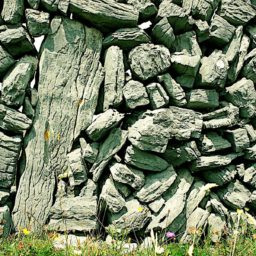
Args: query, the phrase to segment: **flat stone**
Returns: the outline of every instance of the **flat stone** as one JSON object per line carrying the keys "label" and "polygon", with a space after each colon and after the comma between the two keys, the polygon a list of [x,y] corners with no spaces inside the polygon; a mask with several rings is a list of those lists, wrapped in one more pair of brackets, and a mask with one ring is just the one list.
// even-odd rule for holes
{"label": "flat stone", "polygon": [[252,165],[245,170],[243,178],[243,182],[244,182],[250,185],[251,187],[256,188],[256,164],[254,164]]}
{"label": "flat stone", "polygon": [[187,53],[193,56],[202,56],[202,52],[199,45],[197,41],[196,34],[194,31],[190,31],[176,36],[174,46],[176,52],[182,52]]}
{"label": "flat stone", "polygon": [[36,10],[30,9],[26,9],[26,13],[25,11],[26,17],[28,30],[31,36],[32,35],[34,37],[45,35],[48,33],[50,26],[50,16],[49,14],[45,12],[41,12]]}
{"label": "flat stone", "polygon": [[93,120],[91,124],[87,129],[86,132],[89,138],[94,141],[98,141],[105,137],[109,132],[111,129],[119,125],[123,118],[124,118],[124,114],[122,114],[117,111],[112,109],[108,109],[108,110],[102,113],[95,116],[94,116]]}
{"label": "flat stone", "polygon": [[239,153],[232,153],[230,154],[224,155],[206,156],[202,156],[200,157],[192,163],[191,168],[192,172],[206,171],[206,170],[210,169],[223,167],[230,164],[231,162],[239,156],[240,156]]}
{"label": "flat stone", "polygon": [[210,28],[208,23],[206,22],[208,21],[196,20],[194,22],[194,29],[196,33],[197,37],[198,43],[201,43],[209,39],[209,28]]}
{"label": "flat stone", "polygon": [[110,171],[114,180],[121,183],[130,185],[130,186],[136,190],[140,190],[143,186],[145,182],[145,177],[143,172],[134,168],[130,167],[127,166],[121,163],[117,163],[117,162],[110,166]]}
{"label": "flat stone", "polygon": [[237,170],[235,165],[229,165],[224,167],[223,167],[220,169],[206,170],[202,172],[202,174],[204,178],[207,182],[214,183],[215,183],[220,186],[224,185],[234,180],[234,179],[237,174]]}
{"label": "flat stone", "polygon": [[144,203],[148,203],[153,201],[162,195],[174,182],[177,176],[177,175],[172,166],[170,166],[164,171],[159,173],[153,174],[148,174],[145,178],[145,184],[139,191],[135,193],[135,197],[138,198],[139,201]]}
{"label": "flat stone", "polygon": [[212,212],[208,218],[208,233],[212,242],[215,243],[221,242],[220,241],[223,235],[224,234],[227,227],[227,224],[224,218],[216,214],[213,213]]}
{"label": "flat stone", "polygon": [[25,54],[32,53],[36,52],[34,47],[33,42],[29,35],[26,31],[22,26],[18,27],[19,26],[0,26],[0,42],[11,55],[15,57],[19,57],[24,55]]}
{"label": "flat stone", "polygon": [[251,193],[239,180],[236,180],[236,181],[229,183],[229,185],[224,188],[220,189],[217,193],[223,202],[229,207],[235,210],[238,209],[243,209],[247,203],[250,199]]}
{"label": "flat stone", "polygon": [[139,15],[141,19],[148,19],[155,15],[157,13],[157,9],[153,2],[150,0],[127,0],[127,4],[134,6],[134,9],[139,11]]}
{"label": "flat stone", "polygon": [[123,88],[123,95],[125,99],[126,105],[128,108],[133,109],[137,107],[148,105],[150,103],[148,98],[148,94],[147,93],[146,88],[143,84],[139,82],[134,80],[131,80],[127,82]]}
{"label": "flat stone", "polygon": [[159,20],[163,18],[167,18],[169,23],[175,31],[176,33],[179,32],[187,31],[191,29],[191,25],[189,23],[189,19],[188,15],[184,10],[183,8],[178,5],[175,4],[168,0],[164,0],[160,3],[157,15],[157,20]]}
{"label": "flat stone", "polygon": [[106,180],[106,181],[102,188],[102,190],[99,199],[100,204],[103,204],[103,209],[101,210],[105,209],[109,210],[112,213],[117,213],[121,211],[124,207],[125,205],[125,201],[124,199],[118,191],[115,186],[112,180],[110,178]]}
{"label": "flat stone", "polygon": [[201,140],[200,145],[202,153],[210,153],[226,149],[231,147],[231,143],[227,140],[221,136],[216,132],[211,131],[204,134],[203,133]]}
{"label": "flat stone", "polygon": [[181,144],[175,146],[169,145],[163,155],[162,154],[163,157],[168,163],[173,165],[174,166],[179,166],[187,162],[190,162],[197,159],[201,154],[197,147],[196,143],[195,141],[192,141]]}
{"label": "flat stone", "polygon": [[27,0],[28,3],[30,7],[34,9],[38,9],[40,2],[40,0]]}
{"label": "flat stone", "polygon": [[188,88],[189,89],[193,88],[195,80],[195,77],[190,75],[181,75],[176,77],[176,81],[184,88]]}
{"label": "flat stone", "polygon": [[147,228],[148,231],[152,230],[150,229],[157,230],[166,230],[170,226],[176,222],[178,217],[182,213],[185,208],[186,200],[186,195],[191,186],[193,182],[193,178],[189,172],[190,171],[184,170],[183,171],[179,173],[177,178],[175,182],[171,187],[168,191],[167,189],[168,198],[165,199],[166,201],[164,206],[160,213],[155,216],[152,216],[152,220],[149,224]]}
{"label": "flat stone", "polygon": [[251,147],[250,147],[245,150],[245,159],[255,161],[256,159],[256,145],[255,145]]}
{"label": "flat stone", "polygon": [[22,20],[24,13],[24,1],[22,0],[7,0],[3,1],[3,8],[1,13],[2,19],[3,19],[5,23],[14,24],[19,24],[23,21]]}
{"label": "flat stone", "polygon": [[248,124],[246,124],[244,128],[246,129],[250,142],[255,142],[256,140],[256,131],[252,125]]}
{"label": "flat stone", "polygon": [[174,53],[171,57],[172,68],[178,73],[176,74],[192,76],[196,76],[197,73],[199,68],[200,62],[200,56],[198,55],[194,55],[194,56],[187,54],[189,53],[178,52],[176,53]]}
{"label": "flat stone", "polygon": [[5,207],[0,207],[0,238],[6,238],[10,235],[12,227],[13,227],[13,223],[12,222],[10,210],[8,206],[3,206]]}
{"label": "flat stone", "polygon": [[139,28],[121,28],[110,34],[106,37],[104,38],[103,43],[103,47],[107,48],[111,46],[115,45],[119,47],[124,50],[130,50],[139,45],[144,43],[148,43],[150,42],[150,38],[145,31]]}
{"label": "flat stone", "polygon": [[70,197],[58,198],[54,205],[52,207],[50,213],[50,220],[48,226],[47,225],[48,230],[63,232],[75,231],[82,232],[91,232],[96,231],[98,227],[97,210],[97,197],[95,196],[85,197],[87,196],[77,196],[75,197]]}
{"label": "flat stone", "polygon": [[82,155],[85,161],[86,161],[93,164],[96,160],[99,150],[99,144],[98,142],[94,142],[90,144],[86,142],[87,141],[83,138],[80,138],[79,140],[81,148]]}
{"label": "flat stone", "polygon": [[143,170],[155,172],[160,172],[166,170],[169,166],[169,164],[163,159],[158,156],[148,152],[144,151],[132,146],[129,146],[126,151],[125,158],[125,162],[128,164]]}
{"label": "flat stone", "polygon": [[179,84],[173,79],[169,73],[167,73],[157,77],[159,83],[163,84],[163,86],[165,90],[169,97],[169,100],[171,104],[177,106],[181,106],[179,107],[186,105],[187,101],[186,100],[186,96],[184,91],[180,84]]}
{"label": "flat stone", "polygon": [[164,205],[165,204],[165,200],[161,197],[148,204],[149,209],[153,212],[156,213],[158,213],[160,210]]}
{"label": "flat stone", "polygon": [[219,106],[219,95],[215,90],[195,89],[193,90],[191,90],[188,95],[188,100],[187,107],[193,109],[199,109],[203,110],[207,109],[216,108]]}
{"label": "flat stone", "polygon": [[12,131],[16,133],[22,133],[30,128],[32,121],[24,114],[18,111],[8,107],[1,104],[0,105],[0,128],[7,131]]}
{"label": "flat stone", "polygon": [[58,9],[62,14],[67,15],[69,10],[69,8],[70,0],[59,0],[58,3]]}
{"label": "flat stone", "polygon": [[175,37],[173,30],[173,29],[168,21],[168,19],[167,18],[163,18],[156,24],[155,25],[152,30],[152,36],[159,44],[163,44],[165,46],[169,49],[173,49],[174,45]]}
{"label": "flat stone", "polygon": [[70,0],[70,11],[79,17],[94,24],[94,25],[102,28],[102,24],[104,24],[104,29],[113,29],[129,27],[136,27],[138,21],[139,15],[139,11],[135,10],[133,6],[127,4],[119,3],[109,0],[91,0],[87,1],[79,0]]}
{"label": "flat stone", "polygon": [[57,12],[58,8],[58,2],[60,1],[46,0],[40,0],[40,4],[43,8],[44,9],[50,12]]}
{"label": "flat stone", "polygon": [[82,153],[80,148],[79,148],[72,151],[67,155],[68,157],[70,169],[71,172],[69,176],[69,182],[70,186],[78,186],[86,182],[87,180],[87,169],[82,157]]}
{"label": "flat stone", "polygon": [[9,53],[0,45],[0,74],[1,78],[0,80],[2,80],[2,79],[11,66],[15,63],[15,61]]}
{"label": "flat stone", "polygon": [[247,132],[247,130],[243,128],[237,128],[239,129],[231,130],[227,130],[226,132],[226,136],[227,138],[230,142],[234,151],[236,152],[240,152],[244,150],[246,148],[250,146],[250,141]]}
{"label": "flat stone", "polygon": [[120,129],[121,128],[113,128],[111,132],[110,132],[108,136],[100,146],[98,155],[97,156],[96,160],[89,171],[89,172],[93,174],[93,182],[97,182],[105,168],[114,155],[120,150],[125,143],[127,138],[128,132]]}
{"label": "flat stone", "polygon": [[170,56],[169,50],[165,47],[161,45],[147,44],[141,44],[133,49],[129,54],[129,62],[133,73],[139,78],[143,81],[158,75],[161,73],[163,73],[168,70],[168,69],[171,65]]}
{"label": "flat stone", "polygon": [[151,215],[149,209],[145,206],[139,203],[139,201],[131,198],[126,202],[125,206],[127,210],[116,214],[112,214],[108,219],[110,225],[106,227],[107,231],[114,231],[120,233],[125,232],[129,233],[143,229],[144,226],[150,221],[151,217]]}
{"label": "flat stone", "polygon": [[256,54],[256,50],[254,49],[246,55],[244,61],[244,65],[241,74],[246,78],[252,80],[255,84],[256,79],[255,70]]}
{"label": "flat stone", "polygon": [[125,75],[123,55],[123,51],[117,46],[112,46],[106,50],[105,57],[104,65],[105,71],[104,90],[103,107],[103,111],[105,111],[110,108],[112,107],[116,107],[120,105],[122,101],[122,91],[124,86],[125,80]]}
{"label": "flat stone", "polygon": [[6,105],[16,107],[20,107],[23,103],[25,98],[25,94],[28,87],[31,81],[34,77],[35,72],[37,67],[38,61],[35,57],[30,56],[30,57],[23,58],[19,60],[11,70],[7,73],[3,79],[3,83],[1,93],[2,91],[1,99]]}
{"label": "flat stone", "polygon": [[220,11],[220,16],[232,24],[237,26],[238,25],[244,25],[254,18],[256,17],[256,11],[254,7],[250,4],[245,1],[239,0],[234,1],[230,0],[223,0],[221,4]]}
{"label": "flat stone", "polygon": [[211,20],[209,31],[210,38],[208,39],[212,42],[218,46],[223,46],[230,42],[232,38],[236,28],[223,18],[216,14],[215,14]]}
{"label": "flat stone", "polygon": [[155,109],[163,107],[167,105],[168,105],[169,101],[169,97],[161,85],[162,84],[156,83],[151,83],[145,87],[149,96],[149,98],[151,105],[152,109]]}
{"label": "flat stone", "polygon": [[81,190],[79,196],[84,197],[82,196],[89,197],[96,196],[98,192],[97,189],[98,191],[98,184],[97,184],[90,179],[88,179],[86,183]]}
{"label": "flat stone", "polygon": [[224,127],[231,127],[237,124],[239,119],[239,108],[231,104],[228,104],[222,108],[219,109],[209,113],[203,115],[203,120],[204,118],[203,124],[204,128],[209,129],[214,129]]}
{"label": "flat stone", "polygon": [[229,66],[228,62],[225,55],[220,51],[216,50],[208,57],[203,57],[201,61],[201,67],[200,67],[197,80],[198,80],[198,86],[209,88],[224,88],[228,72]]}
{"label": "flat stone", "polygon": [[114,181],[115,186],[119,192],[124,198],[128,198],[132,193],[132,191],[131,187],[123,183],[118,182]]}
{"label": "flat stone", "polygon": [[239,107],[240,116],[244,118],[250,118],[255,115],[256,107],[256,92],[253,81],[245,78],[243,78],[231,86],[227,88],[227,93],[226,97],[228,101],[229,101],[236,106]]}
{"label": "flat stone", "polygon": [[0,133],[0,167],[1,165],[0,174],[0,187],[3,188],[9,188],[13,185],[15,178],[17,170],[18,161],[20,153],[21,145],[22,138],[19,136],[11,136],[13,137],[8,136],[1,132]]}

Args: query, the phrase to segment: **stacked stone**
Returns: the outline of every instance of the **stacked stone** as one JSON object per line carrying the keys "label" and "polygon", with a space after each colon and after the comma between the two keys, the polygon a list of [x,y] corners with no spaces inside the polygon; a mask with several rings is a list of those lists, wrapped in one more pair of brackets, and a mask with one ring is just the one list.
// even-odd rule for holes
{"label": "stacked stone", "polygon": [[[145,236],[151,231],[170,231],[181,234],[180,240],[187,243],[191,238],[191,230],[207,231],[215,243],[236,221],[237,215],[236,210],[248,207],[252,213],[256,206],[256,109],[255,70],[256,6],[254,1],[236,0],[164,0],[160,1],[142,0],[55,0],[4,0],[1,12],[0,27],[0,78],[1,86],[0,119],[0,218],[3,231],[0,235],[8,235],[14,223],[14,229],[27,227],[37,232],[46,224],[48,229],[60,232],[93,232],[101,230],[132,233],[137,232]],[[46,36],[38,54],[33,44],[34,37]],[[30,86],[35,76],[35,88]],[[144,29],[142,22],[150,26]],[[16,183],[18,187],[14,201]]]}

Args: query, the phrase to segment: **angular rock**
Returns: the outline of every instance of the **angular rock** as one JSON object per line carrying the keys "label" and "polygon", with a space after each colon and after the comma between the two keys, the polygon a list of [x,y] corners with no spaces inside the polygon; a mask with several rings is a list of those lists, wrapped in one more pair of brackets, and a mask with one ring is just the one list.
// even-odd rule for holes
{"label": "angular rock", "polygon": [[1,79],[0,80],[2,80],[2,78],[9,69],[15,62],[15,61],[9,53],[0,45],[0,75]]}
{"label": "angular rock", "polygon": [[192,172],[206,171],[206,170],[210,169],[223,167],[230,164],[230,163],[240,155],[239,153],[233,153],[225,155],[206,156],[202,156],[200,157],[192,163],[191,168]]}
{"label": "angular rock", "polygon": [[116,188],[112,180],[110,179],[111,178],[107,179],[104,185],[103,185],[99,200],[101,201],[99,202],[104,204],[103,208],[109,209],[108,210],[112,213],[117,213],[121,211],[124,207],[125,205],[125,201],[121,195]]}
{"label": "angular rock", "polygon": [[133,6],[126,4],[118,3],[114,1],[110,0],[90,0],[86,1],[80,0],[70,0],[70,11],[79,17],[94,24],[94,25],[102,28],[102,24],[104,24],[104,29],[110,29],[130,27],[136,27],[138,21],[139,13]]}
{"label": "angular rock", "polygon": [[250,40],[248,36],[247,35],[243,35],[240,46],[238,55],[235,59],[234,62],[230,63],[230,68],[228,72],[228,80],[233,83],[235,82],[238,76],[244,65],[244,61],[248,51],[250,43]]}
{"label": "angular rock", "polygon": [[134,6],[134,9],[139,11],[140,18],[143,19],[148,19],[153,16],[157,13],[157,9],[153,2],[150,0],[127,0],[127,4]]}
{"label": "angular rock", "polygon": [[96,160],[98,154],[99,148],[99,143],[95,142],[90,144],[88,144],[84,138],[80,138],[79,140],[81,148],[82,155],[85,161],[86,161],[93,164]]}
{"label": "angular rock", "polygon": [[194,111],[192,110],[176,107],[170,107],[169,109],[171,113],[173,116],[173,122],[171,126],[170,127],[170,134],[176,139],[180,140],[184,140],[192,138],[199,138],[201,133],[203,122],[202,118],[202,114]]}
{"label": "angular rock", "polygon": [[153,174],[148,174],[145,179],[145,184],[139,191],[135,193],[135,197],[138,198],[139,201],[143,203],[148,203],[153,201],[162,195],[174,182],[177,176],[177,175],[172,166],[170,166],[164,171],[159,173]]}
{"label": "angular rock", "polygon": [[102,113],[95,116],[94,117],[93,121],[86,131],[88,137],[94,141],[96,141],[100,140],[107,135],[110,130],[115,127],[118,126],[124,117],[124,114],[122,114],[117,111],[112,109],[108,109],[107,111]]}
{"label": "angular rock", "polygon": [[16,63],[14,67],[7,73],[3,79],[3,83],[1,92],[2,92],[1,98],[4,103],[9,106],[18,107],[19,107],[23,104],[25,96],[25,94],[31,80],[33,79],[34,75],[37,65],[37,59],[33,57],[28,57],[30,58],[24,58],[20,59],[20,61]]}
{"label": "angular rock", "polygon": [[23,105],[23,109],[22,111],[28,118],[33,119],[35,112],[33,106],[32,106],[29,98],[27,97],[25,97]]}
{"label": "angular rock", "polygon": [[191,31],[183,34],[181,34],[177,36],[176,37],[174,45],[176,53],[177,52],[182,52],[187,53],[193,56],[200,55],[198,56],[202,56],[202,52],[199,45],[197,41],[196,34],[196,33]]}
{"label": "angular rock", "polygon": [[22,20],[24,13],[24,0],[6,0],[4,1],[3,2],[3,8],[1,13],[2,19],[3,19],[5,23],[14,24],[19,24],[23,21]]}
{"label": "angular rock", "polygon": [[218,134],[218,133],[210,131],[203,135],[201,140],[200,145],[202,153],[209,153],[218,151],[226,149],[231,147],[231,143]]}
{"label": "angular rock", "polygon": [[128,108],[133,109],[137,107],[148,105],[149,103],[148,95],[145,86],[141,83],[140,82],[133,80],[131,80],[127,82],[123,88],[123,95],[125,99],[126,105]]}
{"label": "angular rock", "polygon": [[149,232],[151,229],[156,230],[164,230],[166,229],[177,220],[178,216],[182,213],[185,207],[186,199],[186,194],[191,186],[193,182],[193,178],[190,173],[186,170],[181,170],[183,171],[179,173],[175,183],[171,187],[167,192],[168,196],[169,197],[164,200],[166,200],[165,205],[158,215],[154,216],[152,216],[152,220],[148,226],[147,229]]}
{"label": "angular rock", "polygon": [[153,109],[161,108],[162,107],[166,106],[169,102],[169,98],[162,86],[158,83],[152,83],[146,86],[147,92],[149,96],[150,102]]}
{"label": "angular rock", "polygon": [[199,109],[203,110],[211,108],[215,108],[219,106],[219,95],[215,90],[195,89],[193,90],[191,90],[188,95],[188,100],[187,107],[193,109]]}
{"label": "angular rock", "polygon": [[234,1],[230,0],[222,0],[220,11],[220,16],[232,24],[237,26],[238,25],[244,25],[254,18],[256,17],[256,11],[254,7],[245,1],[239,0]]}
{"label": "angular rock", "polygon": [[255,69],[256,57],[256,50],[254,49],[245,56],[243,69],[242,70],[242,74],[245,78],[250,79],[255,83],[256,81]]}
{"label": "angular rock", "polygon": [[208,231],[210,238],[213,243],[217,243],[221,240],[222,236],[227,228],[227,224],[225,220],[220,216],[213,213],[212,212],[208,218]]}
{"label": "angular rock", "polygon": [[152,116],[146,116],[146,115],[140,119],[133,124],[128,130],[128,138],[131,143],[139,149],[161,153],[165,152],[170,136],[169,131],[160,124],[162,123],[157,123]]}
{"label": "angular rock", "polygon": [[112,47],[108,48],[105,54],[105,60],[104,65],[105,71],[104,92],[103,105],[103,109],[104,111],[112,107],[116,107],[120,105],[122,101],[122,91],[124,86],[125,80],[125,72],[124,67],[123,52],[119,47],[115,46],[110,46]]}
{"label": "angular rock", "polygon": [[168,69],[171,65],[170,56],[169,50],[165,47],[161,45],[146,44],[142,44],[134,48],[129,54],[129,62],[133,73],[139,78],[144,81],[168,70]]}
{"label": "angular rock", "polygon": [[157,42],[164,45],[165,46],[169,49],[171,50],[172,49],[174,45],[175,37],[173,30],[167,18],[163,18],[153,27],[152,31],[152,35]]}
{"label": "angular rock", "polygon": [[167,73],[157,77],[158,81],[163,84],[164,88],[166,91],[170,99],[170,103],[177,106],[184,106],[187,102],[185,93],[182,87],[173,79],[169,73]]}
{"label": "angular rock", "polygon": [[107,48],[111,46],[115,45],[119,47],[124,50],[130,50],[139,45],[144,43],[148,43],[150,42],[150,38],[147,34],[146,32],[139,28],[121,28],[112,33],[103,39],[103,47]]}
{"label": "angular rock", "polygon": [[130,185],[130,186],[136,190],[140,190],[143,186],[145,182],[145,177],[143,172],[134,168],[126,166],[126,165],[119,163],[115,163],[110,167],[110,171],[114,180],[121,183]]}
{"label": "angular rock", "polygon": [[57,12],[58,8],[58,4],[59,0],[55,1],[56,0],[40,0],[40,3],[43,8],[50,12]]}
{"label": "angular rock", "polygon": [[[30,227],[34,230],[40,229],[48,218],[49,212],[53,202],[53,194],[55,190],[56,181],[55,177],[67,169],[67,162],[63,161],[72,148],[73,142],[78,136],[82,130],[84,130],[90,125],[96,108],[100,84],[103,80],[102,66],[99,61],[102,43],[102,36],[100,32],[92,28],[88,28],[76,21],[63,18],[57,17],[52,20],[51,27],[51,31],[45,40],[41,50],[41,56],[39,66],[39,70],[38,95],[39,101],[36,108],[33,126],[26,138],[26,147],[25,152],[27,156],[25,169],[21,177],[13,213],[13,219],[16,227]],[[70,207],[81,208],[74,198],[70,201],[68,198],[64,204],[68,210]],[[83,211],[94,211],[88,207],[91,203],[81,199],[81,204],[85,206]],[[55,222],[57,227],[61,222],[60,227],[63,231],[66,230],[62,220],[59,219]],[[81,223],[77,223],[77,228],[86,229],[86,222]],[[73,219],[75,215],[72,211],[66,213]],[[73,230],[72,220],[68,224]],[[32,221],[30,217],[31,213],[35,217]],[[93,220],[94,226],[96,220]]]}
{"label": "angular rock", "polygon": [[91,232],[96,231],[98,227],[97,210],[97,196],[77,196],[75,197],[70,197],[58,198],[52,207],[50,211],[50,220],[48,226],[48,230],[52,230],[62,232],[76,231],[81,232]]}
{"label": "angular rock", "polygon": [[235,181],[230,183],[229,184],[227,187],[220,189],[217,193],[223,202],[229,207],[235,210],[244,208],[247,203],[248,202],[249,202],[251,196],[251,192],[238,180]]}
{"label": "angular rock", "polygon": [[30,7],[34,9],[38,9],[40,2],[40,0],[27,0],[28,3]]}
{"label": "angular rock", "polygon": [[18,111],[10,108],[1,104],[0,105],[0,128],[7,131],[12,131],[16,133],[22,133],[30,128],[32,122],[25,114],[21,113]]}
{"label": "angular rock", "polygon": [[235,165],[229,165],[225,167],[223,167],[220,169],[206,170],[202,172],[202,174],[204,178],[207,182],[214,183],[215,183],[220,186],[221,186],[230,182],[234,180],[234,179],[237,174],[237,170]]}
{"label": "angular rock", "polygon": [[15,57],[19,57],[24,55],[25,54],[30,53],[34,53],[35,49],[32,40],[26,31],[23,27],[11,26],[0,26],[0,42],[11,55]]}
{"label": "angular rock", "polygon": [[209,33],[210,37],[209,40],[218,46],[223,46],[230,42],[232,38],[236,28],[223,18],[216,14],[215,14],[212,19],[210,24]]}
{"label": "angular rock", "polygon": [[15,136],[11,137],[4,134],[4,133],[0,132],[0,167],[1,165],[0,172],[0,188],[10,188],[13,184],[16,176],[18,160],[20,155],[21,144],[22,138],[19,136]]}
{"label": "angular rock", "polygon": [[32,35],[34,37],[41,36],[47,34],[49,30],[50,26],[50,16],[49,14],[45,12],[41,12],[36,10],[30,9],[26,9],[26,13],[25,11],[26,17],[28,30],[31,36]]}
{"label": "angular rock", "polygon": [[187,162],[190,162],[197,159],[201,154],[197,147],[196,143],[195,141],[192,141],[184,143],[184,145],[180,145],[180,144],[176,146],[168,146],[166,150],[162,156],[168,163],[173,165],[174,166],[179,166]]}
{"label": "angular rock", "polygon": [[179,52],[178,53],[174,53],[171,57],[172,67],[178,74],[183,75],[192,76],[196,76],[200,63],[200,57],[199,55],[195,55],[193,56],[187,53]]}
{"label": "angular rock", "polygon": [[10,210],[8,206],[3,206],[5,207],[0,207],[0,238],[6,238],[10,235],[12,227],[13,227],[11,216]]}
{"label": "angular rock", "polygon": [[62,14],[67,15],[69,8],[70,0],[59,0],[58,5],[58,9]]}
{"label": "angular rock", "polygon": [[96,183],[95,183],[90,179],[88,179],[85,186],[81,189],[79,196],[84,197],[82,196],[91,197],[97,195],[97,191],[98,187]]}
{"label": "angular rock", "polygon": [[163,0],[159,6],[157,17],[157,20],[159,20],[163,18],[167,18],[169,20],[168,21],[175,31],[176,32],[186,31],[190,30],[191,26],[189,23],[189,19],[188,15],[184,10],[182,7],[173,3],[169,0]]}
{"label": "angular rock", "polygon": [[71,172],[69,176],[69,180],[70,186],[77,186],[82,184],[86,182],[87,180],[87,169],[82,157],[81,149],[79,148],[72,151],[67,155],[68,157],[70,169]]}
{"label": "angular rock", "polygon": [[119,233],[123,232],[128,233],[140,230],[148,223],[151,217],[151,215],[149,209],[145,206],[140,204],[138,200],[134,199],[131,199],[126,202],[125,206],[127,210],[114,215],[114,214],[109,217],[109,221],[110,225],[105,229],[112,231],[115,231]]}
{"label": "angular rock", "polygon": [[201,61],[201,66],[199,70],[198,77],[198,81],[199,85],[198,86],[206,87],[207,88],[211,87],[216,88],[223,88],[225,85],[229,67],[228,60],[227,62],[226,56],[220,51],[216,50],[208,57],[203,57]]}
{"label": "angular rock", "polygon": [[129,146],[126,151],[125,158],[125,162],[129,165],[131,165],[140,169],[148,171],[159,172],[166,170],[169,166],[169,164],[163,159],[158,156],[145,151],[139,150],[138,148],[131,146]]}
{"label": "angular rock", "polygon": [[111,159],[122,147],[125,143],[127,138],[128,132],[120,129],[121,128],[113,128],[106,139],[105,140],[100,146],[98,155],[95,162],[94,163],[89,172],[93,174],[93,182],[97,182],[101,175],[104,169]]}
{"label": "angular rock", "polygon": [[198,42],[199,43],[203,42],[209,39],[209,28],[210,28],[208,23],[205,21],[199,20],[195,20],[194,23],[194,29],[196,33]]}
{"label": "angular rock", "polygon": [[244,128],[246,129],[250,142],[255,142],[256,140],[256,131],[252,125],[248,124],[246,124]]}
{"label": "angular rock", "polygon": [[165,203],[165,200],[161,197],[152,202],[148,204],[148,206],[152,212],[153,211],[154,213],[158,213]]}
{"label": "angular rock", "polygon": [[256,186],[256,164],[253,164],[253,165],[246,169],[244,173],[243,179],[243,183],[244,182],[248,184],[254,188],[255,190]]}
{"label": "angular rock", "polygon": [[226,97],[228,101],[229,101],[236,106],[239,107],[240,115],[241,117],[246,118],[250,118],[255,115],[256,107],[256,92],[253,81],[249,80],[245,78],[243,78],[231,86],[227,88],[227,93]]}
{"label": "angular rock", "polygon": [[119,182],[114,181],[115,186],[119,192],[124,198],[128,198],[131,195],[132,191],[130,187],[129,186]]}
{"label": "angular rock", "polygon": [[184,88],[189,88],[189,89],[193,88],[195,80],[195,77],[190,75],[181,75],[176,77],[176,81]]}
{"label": "angular rock", "polygon": [[238,123],[239,115],[239,108],[231,104],[227,104],[227,106],[209,113],[203,115],[204,122],[203,123],[204,128],[209,129],[214,129],[224,127],[231,127]]}
{"label": "angular rock", "polygon": [[245,150],[245,159],[255,161],[256,159],[256,145],[255,145],[251,147],[250,147]]}
{"label": "angular rock", "polygon": [[244,150],[246,148],[250,146],[250,142],[246,129],[242,128],[237,128],[239,129],[231,130],[227,130],[226,132],[226,136],[227,138],[230,142],[234,151],[236,152],[240,152]]}

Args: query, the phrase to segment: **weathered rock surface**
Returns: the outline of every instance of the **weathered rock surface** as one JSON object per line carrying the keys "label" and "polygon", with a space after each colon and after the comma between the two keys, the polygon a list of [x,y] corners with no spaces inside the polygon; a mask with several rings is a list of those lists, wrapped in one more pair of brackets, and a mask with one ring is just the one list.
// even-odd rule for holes
{"label": "weathered rock surface", "polygon": [[89,138],[93,140],[93,141],[97,141],[105,137],[111,129],[117,126],[121,122],[124,117],[124,115],[115,110],[111,109],[108,109],[108,110],[102,113],[95,116],[94,115],[93,121],[86,131]]}
{"label": "weathered rock surface", "polygon": [[13,0],[15,1],[10,0],[6,0],[4,1],[3,2],[3,8],[1,14],[2,17],[5,22],[11,24],[20,24],[22,21],[24,10],[24,1],[22,0]]}
{"label": "weathered rock surface", "polygon": [[150,0],[127,0],[127,3],[135,7],[134,8],[134,9],[139,11],[139,14],[142,19],[147,19],[153,16],[157,13],[157,9],[153,2]]}
{"label": "weathered rock surface", "polygon": [[[103,79],[102,72],[102,68],[99,60],[102,43],[102,36],[97,30],[85,27],[81,23],[63,18],[54,18],[51,24],[51,32],[45,40],[42,50],[41,59],[39,65],[39,92],[38,90],[39,101],[36,107],[36,111],[33,126],[26,139],[27,146],[26,151],[27,158],[25,169],[22,175],[19,186],[13,213],[13,219],[16,227],[29,227],[37,229],[44,224],[48,217],[50,209],[53,203],[53,194],[55,187],[55,175],[63,172],[67,164],[63,159],[71,149],[74,139],[79,135],[81,130],[88,127],[92,119],[97,103],[99,87]],[[85,224],[78,223],[77,228],[85,229],[93,229]],[[64,230],[62,219],[55,223],[56,227]],[[67,200],[67,210],[73,207],[69,200]],[[87,207],[89,203],[85,200],[81,203],[90,211]],[[67,214],[73,218],[74,214],[68,210]],[[75,205],[79,208],[78,201],[74,199]],[[34,221],[29,219],[31,214],[34,216]],[[74,226],[70,223],[71,231]],[[38,163],[35,168],[34,162]],[[65,52],[61,51],[65,47]],[[93,225],[96,224],[94,219]]]}
{"label": "weathered rock surface", "polygon": [[3,206],[5,207],[0,207],[0,237],[2,238],[6,238],[11,234],[11,230],[13,226],[11,216],[10,210],[8,206]]}
{"label": "weathered rock surface", "polygon": [[0,74],[1,78],[0,80],[2,80],[2,78],[7,71],[15,62],[15,61],[9,53],[0,45]]}
{"label": "weathered rock surface", "polygon": [[170,55],[169,50],[165,47],[161,45],[146,44],[142,44],[142,45],[135,47],[129,54],[129,60],[131,68],[134,74],[140,79],[144,81],[168,70],[168,69],[171,65]]}
{"label": "weathered rock surface", "polygon": [[237,128],[239,129],[232,130],[228,130],[226,131],[227,137],[231,144],[234,151],[236,152],[240,152],[244,150],[246,148],[250,146],[250,141],[248,135],[247,130],[243,128]]}

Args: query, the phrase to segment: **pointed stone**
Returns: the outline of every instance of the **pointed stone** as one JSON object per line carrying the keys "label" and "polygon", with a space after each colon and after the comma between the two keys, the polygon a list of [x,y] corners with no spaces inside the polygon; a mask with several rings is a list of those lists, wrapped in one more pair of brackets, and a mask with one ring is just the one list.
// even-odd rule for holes
{"label": "pointed stone", "polygon": [[153,2],[150,0],[127,0],[127,4],[133,5],[135,10],[139,11],[140,18],[143,19],[148,19],[155,15],[157,13],[157,9]]}
{"label": "pointed stone", "polygon": [[82,156],[84,159],[86,161],[93,164],[96,160],[98,154],[99,148],[99,143],[95,142],[95,143],[88,144],[84,138],[80,138],[79,140],[81,148]]}
{"label": "pointed stone", "polygon": [[4,78],[4,76],[9,69],[15,62],[15,61],[9,53],[0,45],[0,73],[1,79],[0,79],[1,81],[3,76]]}
{"label": "pointed stone", "polygon": [[158,213],[163,206],[164,206],[165,202],[165,200],[161,197],[152,202],[148,204],[148,206],[152,212],[157,213]]}
{"label": "pointed stone", "polygon": [[7,0],[3,1],[3,8],[1,14],[1,15],[5,23],[14,24],[21,24],[22,22],[23,17],[24,13],[24,0]]}
{"label": "pointed stone", "polygon": [[244,182],[250,185],[251,186],[255,189],[256,187],[256,164],[254,164],[252,165],[245,170],[243,178],[243,182]]}
{"label": "pointed stone", "polygon": [[170,53],[168,49],[165,47],[161,45],[147,44],[142,44],[142,45],[135,47],[129,54],[129,62],[133,73],[139,78],[144,81],[168,70],[168,69],[171,65],[170,57]]}
{"label": "pointed stone", "polygon": [[255,161],[256,159],[256,145],[255,145],[251,147],[250,147],[245,150],[245,159]]}
{"label": "pointed stone", "polygon": [[194,23],[195,30],[197,37],[198,43],[201,43],[209,39],[209,28],[210,28],[208,23],[205,21],[199,20],[195,20]]}

